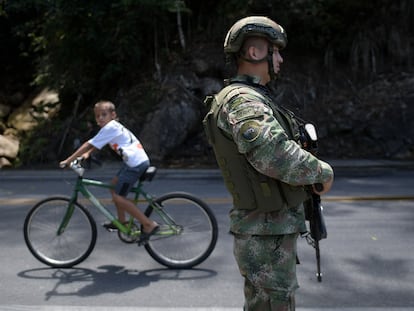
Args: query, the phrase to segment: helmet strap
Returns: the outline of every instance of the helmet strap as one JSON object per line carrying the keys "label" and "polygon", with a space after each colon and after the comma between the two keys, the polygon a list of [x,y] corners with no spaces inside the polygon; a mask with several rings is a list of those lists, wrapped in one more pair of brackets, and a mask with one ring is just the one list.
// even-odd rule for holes
{"label": "helmet strap", "polygon": [[255,64],[261,63],[267,61],[267,56],[261,59],[257,60],[250,59],[245,57],[244,55],[240,53],[239,56],[239,57],[245,61],[250,63]]}
{"label": "helmet strap", "polygon": [[274,71],[273,56],[273,51],[274,53],[273,46],[270,44],[269,43],[267,59],[268,65],[268,71],[270,78],[270,80],[274,80],[276,79],[276,75]]}
{"label": "helmet strap", "polygon": [[267,56],[264,57],[260,59],[256,59],[248,58],[245,56],[247,52],[248,51],[243,51],[243,49],[240,49],[238,53],[238,57],[242,59],[247,62],[251,63],[252,64],[257,64],[262,63],[267,61]]}
{"label": "helmet strap", "polygon": [[267,62],[268,64],[268,73],[271,81],[276,79],[276,75],[274,71],[273,56],[274,51],[273,47],[269,42],[268,50],[268,54],[264,58],[256,60],[254,60],[247,58],[239,51],[238,57],[242,59],[247,62],[254,64],[262,63],[263,62]]}

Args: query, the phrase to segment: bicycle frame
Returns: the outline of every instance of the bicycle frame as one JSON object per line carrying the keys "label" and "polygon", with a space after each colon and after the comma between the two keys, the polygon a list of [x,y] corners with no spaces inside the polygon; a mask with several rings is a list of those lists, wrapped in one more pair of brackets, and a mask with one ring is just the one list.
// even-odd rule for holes
{"label": "bicycle frame", "polygon": [[[83,178],[84,168],[80,165],[81,158],[71,163],[69,167],[78,175],[73,180],[71,193],[69,197],[59,196],[50,196],[36,203],[28,213],[24,221],[23,229],[25,242],[33,256],[43,263],[52,267],[61,268],[68,268],[83,262],[91,253],[96,245],[97,235],[96,221],[90,209],[97,208],[96,213],[102,214],[113,224],[118,236],[121,242],[143,246],[150,256],[160,264],[170,268],[190,268],[201,263],[213,252],[218,236],[218,225],[213,213],[205,202],[191,194],[184,192],[174,192],[164,193],[159,196],[154,196],[145,192],[143,187],[152,180],[156,172],[156,167],[148,167],[131,190],[131,202],[139,209],[143,204],[145,209],[144,214],[158,225],[158,229],[150,238],[145,235],[139,222],[130,214],[127,223],[122,222],[110,212],[109,206],[99,197],[91,187],[98,187],[105,191],[114,190],[112,184],[92,179]],[[84,205],[81,200],[90,204]],[[135,214],[129,207],[130,213]]]}
{"label": "bicycle frame", "polygon": [[[137,237],[141,234],[140,229],[134,230],[132,226],[134,219],[131,215],[127,225],[126,225],[118,221],[118,220],[101,202],[88,188],[90,186],[102,188],[113,189],[113,185],[96,180],[83,178],[82,176],[78,176],[70,201],[68,208],[58,229],[57,234],[59,235],[63,233],[70,220],[74,210],[74,203],[78,202],[79,193],[93,205],[100,212],[109,220],[115,224],[119,231],[125,234]],[[139,181],[138,185],[132,188],[130,192],[134,193],[133,203],[137,204],[141,196],[143,198],[142,202],[147,202],[153,209],[169,226],[169,230],[163,230],[162,235],[169,235],[178,234],[180,230],[175,224],[174,220],[168,214],[163,211],[163,208],[154,202],[154,197],[145,192],[142,188],[143,181]]]}

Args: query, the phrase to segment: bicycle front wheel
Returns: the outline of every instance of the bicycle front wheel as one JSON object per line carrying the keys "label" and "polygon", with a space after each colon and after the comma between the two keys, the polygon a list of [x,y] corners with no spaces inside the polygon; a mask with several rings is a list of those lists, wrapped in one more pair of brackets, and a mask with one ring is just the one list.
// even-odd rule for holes
{"label": "bicycle front wheel", "polygon": [[[160,212],[154,210],[153,206],[149,206],[144,213],[161,226],[159,235],[154,235],[145,246],[146,250],[154,260],[163,265],[170,268],[190,268],[201,263],[208,258],[214,249],[217,241],[218,233],[217,221],[214,215],[206,203],[190,194],[178,192],[174,192],[162,196],[156,199],[154,203],[161,208]],[[178,231],[172,235],[163,235],[163,229],[171,227],[165,220],[165,215],[174,222],[174,226]]]}
{"label": "bicycle front wheel", "polygon": [[85,260],[91,253],[96,243],[97,235],[97,231],[96,224],[89,212],[81,205],[77,203],[69,204],[71,199],[63,197],[51,197],[37,203],[28,213],[25,219],[24,226],[24,238],[27,246],[33,256],[43,263],[52,267],[63,268],[71,267]]}

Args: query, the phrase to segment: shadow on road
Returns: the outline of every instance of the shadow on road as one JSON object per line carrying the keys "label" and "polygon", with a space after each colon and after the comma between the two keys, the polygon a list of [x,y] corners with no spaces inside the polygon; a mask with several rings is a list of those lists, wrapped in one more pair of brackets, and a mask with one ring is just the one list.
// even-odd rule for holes
{"label": "shadow on road", "polygon": [[216,276],[218,272],[207,269],[182,269],[178,270],[170,269],[153,269],[140,271],[126,269],[122,266],[114,265],[99,266],[96,270],[81,268],[60,269],[48,268],[29,269],[18,273],[19,277],[36,281],[43,280],[56,280],[55,286],[45,293],[45,300],[49,300],[54,297],[63,296],[73,296],[84,297],[95,296],[110,293],[122,293],[142,287],[148,286],[154,282],[170,280],[177,281],[193,280],[210,278]]}

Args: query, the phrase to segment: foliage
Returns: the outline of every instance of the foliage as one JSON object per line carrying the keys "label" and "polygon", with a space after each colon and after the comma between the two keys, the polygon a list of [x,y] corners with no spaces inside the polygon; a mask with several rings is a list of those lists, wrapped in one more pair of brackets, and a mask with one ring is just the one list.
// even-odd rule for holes
{"label": "foliage", "polygon": [[35,164],[43,164],[57,161],[55,160],[55,154],[51,152],[59,143],[60,138],[55,134],[61,132],[62,128],[62,124],[57,122],[53,122],[50,120],[41,120],[35,131],[25,132],[21,138],[19,156],[17,160],[17,164],[23,164],[27,166]]}
{"label": "foliage", "polygon": [[[144,86],[134,108],[146,112],[155,104],[159,85],[168,69],[176,63],[188,61],[194,52],[213,42],[217,48],[221,47],[227,29],[239,18],[253,14],[270,16],[286,29],[289,41],[287,51],[289,58],[305,62],[311,59],[317,63],[318,69],[334,72],[340,68],[354,74],[356,78],[366,78],[385,71],[409,71],[413,69],[412,57],[414,45],[414,0],[316,0],[312,1],[302,0],[206,0],[202,1],[186,0],[12,0],[0,0],[0,64],[3,70],[0,75],[1,93],[7,87],[11,93],[30,82],[35,86],[53,88],[59,91],[62,107],[60,119],[66,122],[70,117],[77,122],[94,101],[103,98],[116,99],[119,94],[133,86]],[[66,129],[56,126],[53,133],[60,133]],[[80,97],[79,109],[72,108]],[[38,139],[39,149],[46,142]],[[39,150],[38,158],[43,156]],[[27,137],[27,141],[35,138]]]}
{"label": "foliage", "polygon": [[358,1],[323,0],[311,1],[300,0],[286,1],[251,0],[205,1],[161,0],[105,0],[93,1],[71,0],[20,0],[4,1],[0,16],[7,16],[15,34],[23,43],[22,52],[33,56],[36,61],[36,70],[33,82],[37,85],[45,85],[61,90],[65,93],[97,97],[112,95],[122,85],[130,84],[143,72],[150,73],[163,63],[171,61],[171,53],[179,51],[179,43],[176,14],[180,13],[184,20],[183,27],[187,36],[196,37],[198,31],[212,40],[221,41],[227,28],[241,16],[252,14],[265,14],[275,19],[287,29],[289,38],[289,49],[319,55],[331,67],[337,64],[351,65],[355,69],[376,71],[385,61],[387,54],[394,56],[396,44],[401,50],[399,63],[407,63],[412,47],[412,41],[406,39],[408,35],[412,40],[414,7],[411,0],[376,0]]}
{"label": "foliage", "polygon": [[[368,74],[390,69],[401,62],[406,63],[409,59],[409,52],[404,55],[399,55],[398,62],[393,59],[388,59],[389,54],[395,54],[395,46],[391,44],[393,33],[400,38],[413,38],[413,27],[406,27],[408,21],[405,17],[408,12],[401,9],[406,7],[412,16],[414,11],[412,1],[408,0],[397,1],[391,0],[370,0],[366,1],[352,0],[345,1],[331,0],[307,1],[298,0],[289,2],[279,1],[289,7],[281,12],[290,12],[282,16],[283,20],[290,32],[294,34],[291,41],[295,49],[324,57],[326,66],[334,70],[339,65],[349,67],[359,74]],[[409,46],[403,48],[410,50],[414,47]]]}
{"label": "foliage", "polygon": [[89,105],[93,99],[107,97],[113,97],[120,85],[126,87],[142,72],[148,70],[153,47],[153,30],[157,23],[168,29],[170,16],[169,12],[174,0],[152,1],[147,0],[137,1],[76,1],[15,0],[6,3],[6,11],[10,22],[18,16],[20,22],[15,24],[13,28],[16,37],[23,42],[29,42],[30,46],[23,47],[23,52],[32,55],[36,68],[34,73],[33,84],[39,86],[46,86],[59,90],[63,104],[62,115],[66,117],[74,100],[80,93],[85,99],[81,105]]}

